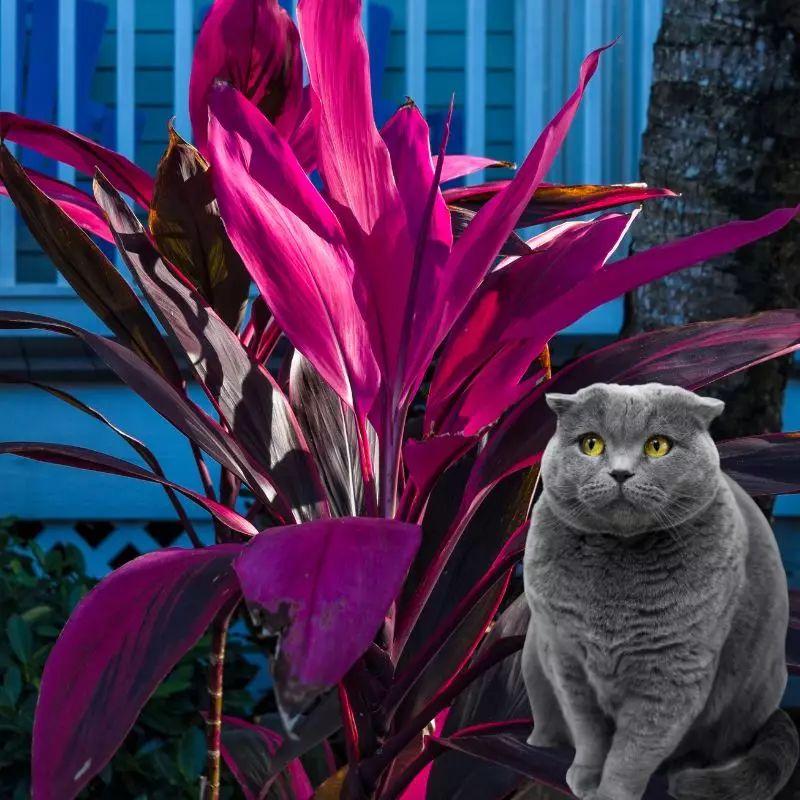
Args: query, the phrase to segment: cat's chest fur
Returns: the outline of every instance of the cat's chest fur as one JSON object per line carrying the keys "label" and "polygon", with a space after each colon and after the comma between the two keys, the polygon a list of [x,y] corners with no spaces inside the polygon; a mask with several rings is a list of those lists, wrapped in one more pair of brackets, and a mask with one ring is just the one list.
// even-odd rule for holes
{"label": "cat's chest fur", "polygon": [[544,496],[535,509],[525,555],[526,592],[534,619],[543,665],[549,673],[561,657],[568,655],[581,664],[591,682],[609,696],[627,679],[679,659],[699,672],[712,664],[728,631],[739,589],[743,583],[747,539],[731,497],[725,492],[697,519],[672,532],[658,532],[625,542],[609,536],[583,535],[569,529],[553,514]]}

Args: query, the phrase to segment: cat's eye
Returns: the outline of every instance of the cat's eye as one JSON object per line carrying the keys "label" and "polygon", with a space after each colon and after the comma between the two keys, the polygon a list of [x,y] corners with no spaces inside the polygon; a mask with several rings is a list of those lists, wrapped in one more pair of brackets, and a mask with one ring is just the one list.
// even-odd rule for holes
{"label": "cat's eye", "polygon": [[605,451],[605,444],[602,438],[598,435],[594,433],[590,433],[582,436],[579,442],[580,448],[585,455],[592,456],[599,456]]}
{"label": "cat's eye", "polygon": [[646,456],[655,458],[664,456],[671,450],[672,446],[671,440],[664,436],[660,435],[656,435],[647,440],[644,447],[644,452]]}

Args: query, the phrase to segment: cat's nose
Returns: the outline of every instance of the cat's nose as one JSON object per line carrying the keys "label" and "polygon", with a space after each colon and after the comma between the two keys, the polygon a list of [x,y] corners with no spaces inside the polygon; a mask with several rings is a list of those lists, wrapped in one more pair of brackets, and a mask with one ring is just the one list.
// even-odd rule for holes
{"label": "cat's nose", "polygon": [[610,476],[618,483],[621,484],[623,483],[633,476],[634,473],[627,470],[617,469],[609,471]]}

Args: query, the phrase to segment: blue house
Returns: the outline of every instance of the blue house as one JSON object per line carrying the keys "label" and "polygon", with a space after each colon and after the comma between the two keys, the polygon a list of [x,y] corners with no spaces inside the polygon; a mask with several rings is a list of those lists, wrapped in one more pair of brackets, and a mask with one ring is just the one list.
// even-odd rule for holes
{"label": "blue house", "polygon": [[[372,55],[376,114],[384,117],[408,95],[430,116],[435,130],[454,91],[457,123],[452,142],[463,151],[518,162],[572,90],[583,55],[622,34],[621,42],[604,59],[548,181],[570,183],[635,181],[650,84],[652,47],[660,21],[660,0],[375,0],[365,19]],[[153,173],[166,144],[166,123],[174,114],[178,131],[189,138],[187,99],[192,46],[208,0],[0,0],[0,106],[79,128],[113,146]],[[44,546],[60,540],[77,543],[97,576],[152,547],[187,542],[161,489],[126,479],[66,469],[7,456],[0,459],[0,516],[11,515]],[[170,479],[201,491],[186,441],[97,363],[96,359],[74,341],[53,335],[1,332],[0,370],[63,387],[153,448]],[[65,319],[101,333],[105,329],[62,282],[18,219],[9,201],[0,197],[0,308],[29,311]],[[0,386],[0,440],[37,439],[79,444],[130,459],[131,451],[108,429],[30,385]],[[622,302],[613,302],[584,318],[558,336],[561,349],[607,342],[618,333],[622,319]],[[800,498],[780,498],[778,532],[792,582],[798,583],[798,567],[788,541],[800,527]],[[795,377],[787,392],[784,428],[800,430],[800,384]],[[202,509],[186,504],[201,534],[211,540],[211,524]],[[74,171],[60,167],[58,175],[71,181]]]}

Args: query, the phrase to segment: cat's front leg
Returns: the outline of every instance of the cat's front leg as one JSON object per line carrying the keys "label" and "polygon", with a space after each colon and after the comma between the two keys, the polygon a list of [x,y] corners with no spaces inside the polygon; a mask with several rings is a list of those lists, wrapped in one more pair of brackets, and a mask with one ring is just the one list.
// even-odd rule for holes
{"label": "cat's front leg", "polygon": [[611,730],[608,720],[598,705],[595,693],[588,681],[585,671],[578,661],[565,656],[560,656],[556,672],[555,688],[565,720],[570,730],[575,749],[575,756],[567,775],[567,783],[575,796],[581,800],[592,797],[600,783],[605,761],[611,744]]}
{"label": "cat's front leg", "polygon": [[673,686],[660,692],[653,686],[646,696],[632,695],[627,698],[616,719],[616,727],[596,794],[590,794],[586,800],[641,800],[649,782],[656,770],[675,750],[703,708],[706,694],[695,687],[691,690],[676,692]]}
{"label": "cat's front leg", "polygon": [[522,653],[521,670],[531,708],[534,724],[533,731],[526,742],[533,747],[554,748],[572,745],[562,712],[552,686],[542,667],[541,659],[546,653],[539,653],[535,625],[532,619],[529,626]]}

